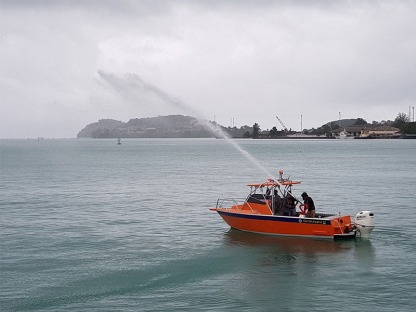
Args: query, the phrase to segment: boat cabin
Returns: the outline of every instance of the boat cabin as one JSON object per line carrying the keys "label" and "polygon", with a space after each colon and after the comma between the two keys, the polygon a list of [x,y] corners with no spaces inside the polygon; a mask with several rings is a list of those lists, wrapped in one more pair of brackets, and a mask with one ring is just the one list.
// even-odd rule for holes
{"label": "boat cabin", "polygon": [[292,194],[292,185],[300,184],[302,182],[289,180],[275,181],[270,179],[263,183],[247,184],[250,188],[250,192],[241,209],[244,210],[256,210],[258,213],[272,215],[284,215],[289,201],[293,201],[295,205],[297,201]]}

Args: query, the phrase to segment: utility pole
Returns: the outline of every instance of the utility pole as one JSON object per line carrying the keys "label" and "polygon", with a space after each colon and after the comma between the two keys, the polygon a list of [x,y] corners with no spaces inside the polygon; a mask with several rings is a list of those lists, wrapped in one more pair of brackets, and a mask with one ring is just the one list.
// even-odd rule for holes
{"label": "utility pole", "polygon": [[303,122],[302,119],[302,113],[301,115],[300,123],[301,127],[301,134],[303,132],[303,128],[302,123]]}

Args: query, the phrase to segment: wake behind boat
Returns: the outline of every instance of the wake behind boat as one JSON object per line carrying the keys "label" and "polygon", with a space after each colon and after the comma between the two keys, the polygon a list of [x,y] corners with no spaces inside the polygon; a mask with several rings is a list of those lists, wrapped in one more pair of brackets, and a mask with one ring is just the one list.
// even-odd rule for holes
{"label": "wake behind boat", "polygon": [[362,211],[356,214],[354,222],[349,215],[342,215],[323,213],[314,213],[312,217],[308,217],[308,209],[312,209],[306,204],[301,204],[292,194],[292,187],[301,183],[300,181],[294,181],[287,179],[283,179],[283,171],[279,171],[279,180],[268,179],[266,182],[249,184],[250,192],[246,199],[241,203],[234,199],[227,198],[223,199],[218,199],[216,207],[209,209],[217,212],[231,228],[249,232],[273,235],[293,236],[332,239],[363,237],[368,237],[374,226],[374,214],[370,211]]}

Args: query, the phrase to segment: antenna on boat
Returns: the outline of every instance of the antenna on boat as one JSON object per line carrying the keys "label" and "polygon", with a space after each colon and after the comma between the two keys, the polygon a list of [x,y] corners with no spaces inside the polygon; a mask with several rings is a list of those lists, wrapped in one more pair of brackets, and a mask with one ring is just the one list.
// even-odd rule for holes
{"label": "antenna on boat", "polygon": [[283,170],[281,169],[278,171],[279,175],[279,181],[283,181]]}

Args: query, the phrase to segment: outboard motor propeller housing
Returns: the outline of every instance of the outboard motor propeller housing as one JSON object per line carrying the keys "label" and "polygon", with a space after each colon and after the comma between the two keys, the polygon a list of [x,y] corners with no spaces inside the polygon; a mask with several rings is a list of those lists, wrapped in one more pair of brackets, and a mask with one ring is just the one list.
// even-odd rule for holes
{"label": "outboard motor propeller housing", "polygon": [[368,238],[370,233],[374,228],[375,226],[374,219],[374,215],[375,214],[370,211],[360,211],[362,212],[358,212],[355,216],[355,224],[354,222],[357,232],[357,236],[365,238]]}

